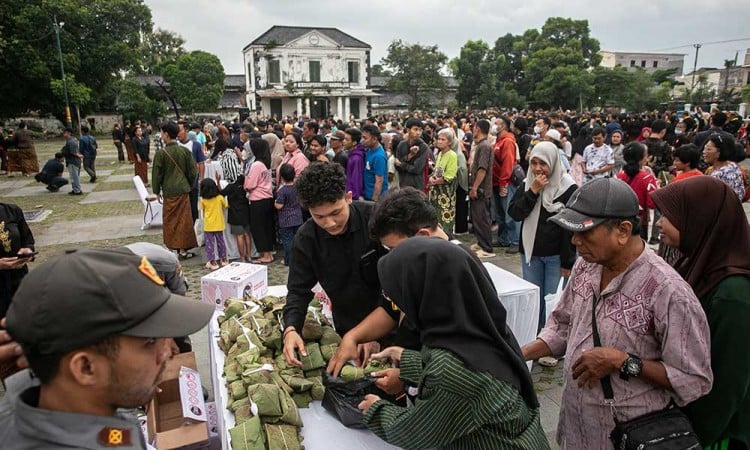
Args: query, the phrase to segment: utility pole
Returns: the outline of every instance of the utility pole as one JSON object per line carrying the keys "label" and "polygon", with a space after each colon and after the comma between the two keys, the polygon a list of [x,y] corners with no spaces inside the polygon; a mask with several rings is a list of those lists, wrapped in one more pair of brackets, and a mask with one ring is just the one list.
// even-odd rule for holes
{"label": "utility pole", "polygon": [[71,128],[72,124],[71,115],[68,96],[66,79],[64,70],[64,66],[59,33],[61,27],[64,23],[60,24],[57,20],[55,15],[53,19],[54,20],[53,24],[56,38],[57,49],[60,62],[63,86],[64,93],[65,107],[65,112],[66,126]]}
{"label": "utility pole", "polygon": [[691,86],[691,94],[693,90],[694,92],[695,86],[695,75],[697,68],[697,64],[699,49],[701,48],[701,44],[694,44],[695,52],[694,66],[693,68]]}

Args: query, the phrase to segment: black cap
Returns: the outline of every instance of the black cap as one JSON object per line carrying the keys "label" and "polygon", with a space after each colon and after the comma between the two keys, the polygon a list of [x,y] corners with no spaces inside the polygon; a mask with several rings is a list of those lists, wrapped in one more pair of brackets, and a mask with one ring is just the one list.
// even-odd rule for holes
{"label": "black cap", "polygon": [[618,218],[627,218],[636,217],[639,212],[638,200],[632,189],[625,183],[615,178],[599,178],[585,184],[574,192],[563,210],[548,219],[566,230],[577,232],[581,232],[589,230],[609,219]]}
{"label": "black cap", "polygon": [[154,338],[187,336],[203,328],[211,318],[214,308],[203,303],[170,293],[146,258],[137,256],[127,249],[85,249],[71,251],[52,258],[39,266],[24,278],[7,313],[7,327],[12,336],[20,343],[27,354],[38,355],[61,354],[97,343],[108,336],[117,335]]}

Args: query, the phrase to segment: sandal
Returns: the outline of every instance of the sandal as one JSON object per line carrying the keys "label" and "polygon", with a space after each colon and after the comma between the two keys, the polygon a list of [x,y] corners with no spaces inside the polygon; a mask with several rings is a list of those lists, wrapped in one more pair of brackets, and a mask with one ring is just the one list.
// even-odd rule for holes
{"label": "sandal", "polygon": [[185,260],[188,259],[192,258],[196,256],[195,254],[191,252],[187,252],[183,251],[178,254],[179,259]]}

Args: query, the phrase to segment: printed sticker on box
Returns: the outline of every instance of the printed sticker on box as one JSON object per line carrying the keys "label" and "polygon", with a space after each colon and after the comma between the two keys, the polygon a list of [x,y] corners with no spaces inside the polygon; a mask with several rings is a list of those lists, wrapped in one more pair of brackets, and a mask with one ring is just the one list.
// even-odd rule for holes
{"label": "printed sticker on box", "polygon": [[182,407],[183,417],[192,419],[198,421],[207,421],[207,413],[203,395],[199,372],[183,366],[180,370],[179,381],[179,388]]}

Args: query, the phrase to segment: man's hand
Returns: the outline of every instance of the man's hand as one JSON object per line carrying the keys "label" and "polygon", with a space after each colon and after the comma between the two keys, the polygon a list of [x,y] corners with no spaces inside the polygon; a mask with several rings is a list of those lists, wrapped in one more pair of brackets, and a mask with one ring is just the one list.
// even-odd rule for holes
{"label": "man's hand", "polygon": [[589,350],[583,350],[581,356],[572,366],[572,375],[574,379],[578,380],[578,386],[583,388],[587,383],[589,388],[593,388],[600,379],[614,372],[619,372],[622,365],[628,357],[627,353],[621,351],[613,348],[597,347]]}
{"label": "man's hand", "polygon": [[501,188],[500,189],[499,193],[500,197],[505,197],[508,195],[508,191],[507,186]]}
{"label": "man's hand", "polygon": [[374,372],[370,375],[377,378],[375,384],[378,388],[391,395],[397,395],[404,391],[404,382],[400,380],[400,369],[396,368],[390,368],[380,371]]}
{"label": "man's hand", "polygon": [[373,341],[362,344],[359,344],[357,347],[358,357],[355,359],[357,367],[363,367],[369,362],[371,355],[375,354],[380,351],[380,345],[377,341]]}
{"label": "man's hand", "polygon": [[329,362],[326,371],[334,377],[338,377],[340,372],[343,367],[350,360],[356,359],[358,356],[358,349],[357,344],[353,339],[349,338],[348,334],[343,336],[334,355]]}
{"label": "man's hand", "polygon": [[378,396],[371,394],[367,394],[364,399],[358,406],[358,408],[364,413],[362,414],[366,414],[371,406],[376,402],[380,400],[382,400]]}
{"label": "man's hand", "polygon": [[536,195],[543,190],[549,183],[547,176],[543,174],[538,174],[534,179],[530,188]]}
{"label": "man's hand", "polygon": [[25,265],[29,260],[26,258],[9,257],[5,258],[0,258],[0,270],[10,270],[19,269]]}
{"label": "man's hand", "polygon": [[[0,330],[0,363],[10,362],[15,360],[16,364],[19,368],[24,368],[28,367],[28,363],[19,344],[15,342],[7,331],[3,329],[4,330]],[[0,327],[5,328],[6,326],[5,317],[0,322]]]}
{"label": "man's hand", "polygon": [[564,277],[570,277],[571,271],[571,269],[560,268],[561,276]]}
{"label": "man's hand", "polygon": [[401,358],[403,351],[403,347],[391,346],[378,353],[371,355],[370,359],[375,359],[383,361],[389,361],[394,364],[400,363]]}
{"label": "man's hand", "polygon": [[303,340],[299,334],[295,331],[289,331],[284,336],[283,340],[284,342],[283,353],[287,364],[302,368],[302,363],[297,358],[295,351],[299,351],[301,356],[307,356]]}
{"label": "man's hand", "polygon": [[398,167],[399,166],[402,164],[400,160],[397,158],[395,158],[394,161],[394,165]]}
{"label": "man's hand", "polygon": [[469,197],[471,200],[475,200],[478,198],[478,194],[476,189],[475,188],[471,188],[469,192]]}

